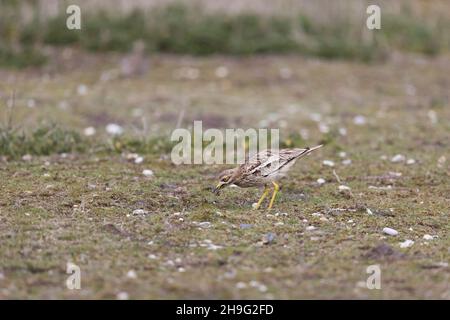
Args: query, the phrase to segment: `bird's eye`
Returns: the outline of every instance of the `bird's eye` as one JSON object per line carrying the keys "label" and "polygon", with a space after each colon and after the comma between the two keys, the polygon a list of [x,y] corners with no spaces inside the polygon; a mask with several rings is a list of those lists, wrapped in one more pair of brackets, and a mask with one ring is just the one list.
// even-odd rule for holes
{"label": "bird's eye", "polygon": [[222,178],[221,181],[223,182],[227,182],[229,180],[229,176],[226,176]]}

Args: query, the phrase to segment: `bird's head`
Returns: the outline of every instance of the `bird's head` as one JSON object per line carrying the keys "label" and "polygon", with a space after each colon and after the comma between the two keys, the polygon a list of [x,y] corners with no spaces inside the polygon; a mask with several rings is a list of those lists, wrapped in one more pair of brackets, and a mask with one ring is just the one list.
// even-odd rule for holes
{"label": "bird's head", "polygon": [[215,188],[213,190],[213,194],[214,192],[217,196],[219,194],[221,189],[233,183],[234,181],[234,177],[235,169],[229,169],[221,172],[218,177],[219,181],[219,182]]}

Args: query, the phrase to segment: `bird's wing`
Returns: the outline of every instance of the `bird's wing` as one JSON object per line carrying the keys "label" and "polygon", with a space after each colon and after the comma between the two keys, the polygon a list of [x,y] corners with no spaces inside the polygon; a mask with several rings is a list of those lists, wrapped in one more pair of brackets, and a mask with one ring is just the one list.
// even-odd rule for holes
{"label": "bird's wing", "polygon": [[253,174],[260,175],[266,177],[278,171],[292,161],[305,154],[309,153],[309,149],[281,149],[283,150],[275,151],[267,150],[259,153],[253,157],[249,159],[248,163],[249,165],[246,170],[249,174]]}

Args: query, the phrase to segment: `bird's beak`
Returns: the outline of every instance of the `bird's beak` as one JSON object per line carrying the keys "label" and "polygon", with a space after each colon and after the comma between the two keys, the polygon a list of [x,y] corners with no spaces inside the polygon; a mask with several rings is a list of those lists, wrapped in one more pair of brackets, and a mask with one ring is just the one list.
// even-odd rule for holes
{"label": "bird's beak", "polygon": [[224,184],[223,182],[219,182],[218,184],[212,191],[215,195],[219,195],[220,191],[220,190],[223,186]]}

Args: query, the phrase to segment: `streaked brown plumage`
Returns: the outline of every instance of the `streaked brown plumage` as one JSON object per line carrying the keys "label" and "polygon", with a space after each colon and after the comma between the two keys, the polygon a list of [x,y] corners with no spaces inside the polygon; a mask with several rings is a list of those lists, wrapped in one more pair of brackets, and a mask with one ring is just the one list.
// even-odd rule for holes
{"label": "streaked brown plumage", "polygon": [[233,169],[229,169],[222,172],[219,176],[219,183],[214,190],[217,195],[220,189],[233,184],[243,188],[261,186],[265,187],[264,193],[259,200],[255,209],[258,209],[262,202],[269,192],[267,185],[271,182],[274,186],[274,191],[268,208],[271,209],[279,188],[277,181],[285,176],[289,170],[299,158],[307,155],[313,151],[321,147],[321,145],[312,148],[298,149],[266,150],[258,153],[249,159],[243,164]]}

